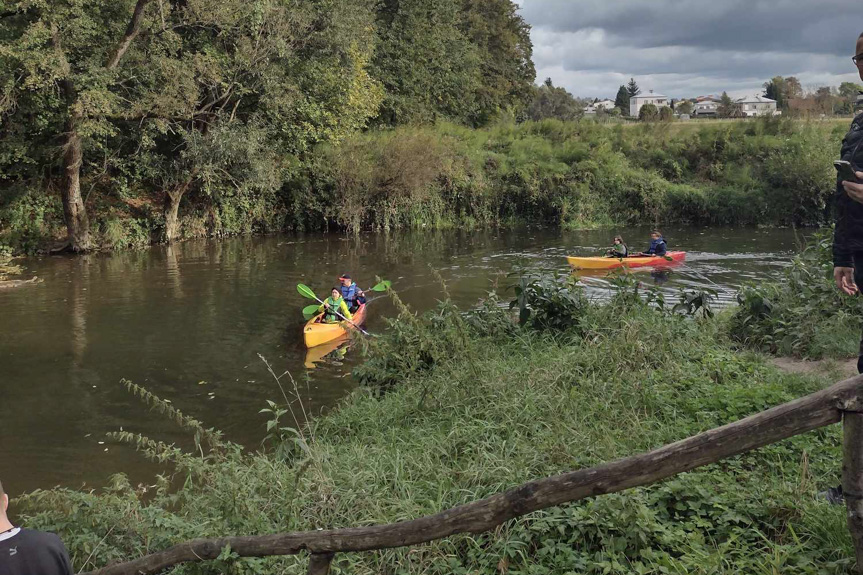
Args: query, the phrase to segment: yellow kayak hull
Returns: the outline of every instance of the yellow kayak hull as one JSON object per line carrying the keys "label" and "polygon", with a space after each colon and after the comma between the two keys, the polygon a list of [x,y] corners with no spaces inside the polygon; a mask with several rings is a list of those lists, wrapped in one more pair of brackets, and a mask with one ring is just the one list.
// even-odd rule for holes
{"label": "yellow kayak hull", "polygon": [[628,268],[666,266],[685,261],[686,252],[678,251],[669,251],[666,255],[671,258],[670,261],[664,256],[660,257],[656,256],[633,256],[624,258],[602,257],[576,257],[568,256],[567,261],[573,268],[588,270],[599,270]]}
{"label": "yellow kayak hull", "polygon": [[[306,323],[303,330],[304,342],[307,348],[315,347],[345,336],[351,330],[356,328],[350,323],[344,321],[335,323],[323,323],[323,313],[314,317]],[[366,307],[363,303],[352,318],[352,323],[357,326],[363,325],[365,319]]]}

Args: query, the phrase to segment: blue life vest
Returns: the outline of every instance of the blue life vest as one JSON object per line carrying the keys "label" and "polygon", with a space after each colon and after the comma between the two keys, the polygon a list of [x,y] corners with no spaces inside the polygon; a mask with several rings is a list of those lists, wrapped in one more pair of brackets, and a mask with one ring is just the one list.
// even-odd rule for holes
{"label": "blue life vest", "polygon": [[348,286],[341,285],[340,289],[342,296],[349,308],[355,306],[357,298],[357,294],[358,290],[356,283],[353,282]]}
{"label": "blue life vest", "polygon": [[667,246],[664,238],[660,238],[655,240],[651,240],[650,246],[647,252],[649,254],[659,256],[664,256],[667,251]]}

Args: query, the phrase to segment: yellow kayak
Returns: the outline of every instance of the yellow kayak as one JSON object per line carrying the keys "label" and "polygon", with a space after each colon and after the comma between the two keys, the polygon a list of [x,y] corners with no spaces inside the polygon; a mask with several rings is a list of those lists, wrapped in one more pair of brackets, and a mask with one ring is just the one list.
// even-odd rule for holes
{"label": "yellow kayak", "polygon": [[606,257],[576,257],[568,256],[567,260],[571,266],[578,269],[593,270],[645,267],[652,266],[666,266],[685,261],[686,252],[678,251],[668,251],[665,256],[632,256],[624,258]]}
{"label": "yellow kayak", "polygon": [[323,323],[323,314],[315,316],[305,324],[303,332],[305,345],[308,349],[331,341],[344,336],[350,331],[357,328],[353,326],[360,326],[365,322],[366,305],[362,304],[352,318],[351,323],[344,321],[333,323]]}

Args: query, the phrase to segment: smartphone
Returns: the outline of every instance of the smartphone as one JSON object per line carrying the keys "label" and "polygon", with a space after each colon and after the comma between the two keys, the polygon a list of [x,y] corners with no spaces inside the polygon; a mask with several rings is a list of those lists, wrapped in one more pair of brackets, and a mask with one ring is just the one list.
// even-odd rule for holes
{"label": "smartphone", "polygon": [[842,182],[847,181],[858,183],[858,179],[850,162],[843,160],[834,160],[834,165]]}

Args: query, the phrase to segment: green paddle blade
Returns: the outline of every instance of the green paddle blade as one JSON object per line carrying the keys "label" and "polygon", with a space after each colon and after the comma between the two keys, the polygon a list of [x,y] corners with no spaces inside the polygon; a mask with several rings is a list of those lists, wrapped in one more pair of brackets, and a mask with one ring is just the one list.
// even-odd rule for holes
{"label": "green paddle blade", "polygon": [[311,305],[303,308],[302,312],[305,318],[309,319],[318,313],[319,305]]}
{"label": "green paddle blade", "polygon": [[392,283],[388,280],[384,280],[379,283],[370,289],[369,291],[380,292],[387,291],[390,287]]}
{"label": "green paddle blade", "polygon": [[318,299],[315,295],[313,291],[307,286],[303,284],[298,284],[297,287],[298,292],[304,297],[317,300]]}

